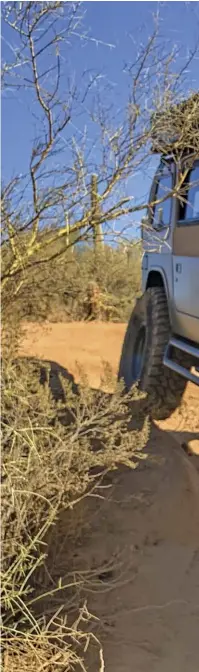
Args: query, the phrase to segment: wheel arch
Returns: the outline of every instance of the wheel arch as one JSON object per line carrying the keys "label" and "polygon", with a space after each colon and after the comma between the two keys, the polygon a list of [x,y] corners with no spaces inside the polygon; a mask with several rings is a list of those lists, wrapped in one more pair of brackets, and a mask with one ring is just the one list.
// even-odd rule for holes
{"label": "wheel arch", "polygon": [[168,310],[169,314],[170,322],[172,325],[172,315],[171,304],[169,298],[169,290],[166,276],[163,269],[159,267],[155,267],[149,271],[146,282],[145,291],[149,288],[154,287],[162,287],[164,290],[167,301]]}
{"label": "wheel arch", "polygon": [[167,280],[163,269],[162,269],[158,267],[150,270],[147,276],[145,288],[145,292],[148,288],[155,287],[161,287],[164,289],[167,300],[168,306],[168,310],[169,308],[169,290]]}

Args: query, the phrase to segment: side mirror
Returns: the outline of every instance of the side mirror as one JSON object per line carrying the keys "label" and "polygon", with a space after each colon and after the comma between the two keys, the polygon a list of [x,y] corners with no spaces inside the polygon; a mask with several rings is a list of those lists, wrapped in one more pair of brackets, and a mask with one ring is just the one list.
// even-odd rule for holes
{"label": "side mirror", "polygon": [[147,226],[149,221],[149,220],[148,216],[144,216],[141,220],[141,223],[143,226]]}
{"label": "side mirror", "polygon": [[158,208],[158,225],[160,228],[163,224],[163,208],[159,207],[161,208]]}
{"label": "side mirror", "polygon": [[143,239],[144,230],[148,229],[149,227],[149,218],[147,215],[145,216],[141,219],[141,236]]}
{"label": "side mirror", "polygon": [[167,225],[164,224],[163,219],[163,208],[159,207],[161,208],[158,208],[156,221],[153,224],[153,228],[158,231],[159,231],[165,228],[168,228]]}

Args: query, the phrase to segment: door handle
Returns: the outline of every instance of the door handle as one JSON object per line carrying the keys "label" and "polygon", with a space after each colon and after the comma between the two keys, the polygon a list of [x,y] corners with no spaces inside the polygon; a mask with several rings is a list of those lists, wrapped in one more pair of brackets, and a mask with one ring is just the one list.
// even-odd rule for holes
{"label": "door handle", "polygon": [[180,263],[176,263],[176,271],[177,273],[181,273],[182,271],[182,264]]}

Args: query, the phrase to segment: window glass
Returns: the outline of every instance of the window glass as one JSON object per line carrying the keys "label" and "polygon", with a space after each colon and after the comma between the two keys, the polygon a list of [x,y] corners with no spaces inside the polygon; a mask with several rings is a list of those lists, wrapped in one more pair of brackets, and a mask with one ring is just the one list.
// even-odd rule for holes
{"label": "window glass", "polygon": [[186,200],[185,204],[181,207],[181,219],[194,220],[199,220],[199,164],[189,173],[189,186],[188,190],[186,194]]}
{"label": "window glass", "polygon": [[[170,224],[171,211],[172,199],[168,198],[164,201],[156,204],[154,208],[153,221],[153,225],[160,225],[160,221],[164,227]],[[157,188],[155,200],[157,200],[165,198],[166,194],[171,192],[172,188],[172,175],[170,174],[161,175]]]}

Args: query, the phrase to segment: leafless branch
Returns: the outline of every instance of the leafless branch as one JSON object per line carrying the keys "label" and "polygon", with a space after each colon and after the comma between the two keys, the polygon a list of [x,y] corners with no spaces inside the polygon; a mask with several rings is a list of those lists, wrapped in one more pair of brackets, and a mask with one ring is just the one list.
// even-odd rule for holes
{"label": "leafless branch", "polygon": [[[21,278],[32,265],[41,264],[56,258],[61,252],[52,252],[52,246],[62,239],[68,241],[67,249],[75,243],[89,239],[94,221],[91,200],[91,176],[95,174],[98,186],[97,203],[97,223],[108,236],[115,221],[121,220],[123,233],[125,228],[124,220],[129,226],[129,218],[147,209],[147,200],[128,196],[125,191],[129,178],[150,166],[151,146],[164,155],[169,148],[178,163],[181,159],[185,148],[189,146],[189,153],[199,156],[199,111],[198,96],[192,95],[189,109],[178,105],[177,89],[186,67],[196,55],[197,48],[190,53],[180,72],[174,73],[175,48],[165,48],[160,39],[157,21],[153,33],[145,45],[141,47],[135,62],[125,66],[125,77],[128,76],[126,105],[121,111],[113,108],[111,91],[105,76],[90,69],[83,73],[80,87],[68,71],[65,58],[68,45],[72,46],[74,39],[87,40],[92,39],[81,26],[82,12],[80,3],[44,2],[6,3],[3,8],[3,20],[17,37],[20,46],[16,49],[11,45],[13,61],[3,62],[4,89],[15,87],[28,88],[34,101],[34,114],[37,126],[37,135],[33,143],[29,163],[29,176],[14,179],[2,190],[2,244],[4,252],[3,281],[4,287],[10,278]],[[188,164],[183,168],[177,187],[160,199],[149,204],[151,210],[171,196],[185,198]],[[167,145],[172,126],[176,135],[172,148]],[[83,131],[78,124],[82,114],[87,117],[87,126]],[[89,135],[91,124],[94,130],[90,139]],[[12,80],[13,74],[17,72],[17,79]]]}

